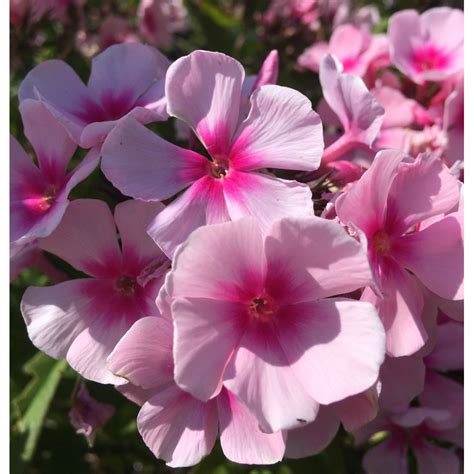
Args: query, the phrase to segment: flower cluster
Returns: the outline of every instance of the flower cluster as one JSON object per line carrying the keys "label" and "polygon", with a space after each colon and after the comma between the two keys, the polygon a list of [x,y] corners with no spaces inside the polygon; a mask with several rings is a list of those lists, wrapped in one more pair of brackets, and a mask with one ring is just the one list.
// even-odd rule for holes
{"label": "flower cluster", "polygon": [[[328,447],[341,425],[354,434],[356,443],[371,445],[363,460],[367,473],[408,473],[408,450],[414,453],[419,473],[458,474],[463,422],[463,388],[459,374],[463,366],[463,13],[443,6],[419,14],[413,10],[401,11],[390,17],[387,34],[373,34],[357,21],[338,23],[329,41],[312,44],[298,59],[299,66],[314,71],[314,88],[319,80],[323,95],[315,110],[306,95],[278,83],[278,53],[272,50],[256,76],[247,76],[241,63],[223,53],[197,50],[172,62],[151,46],[133,42],[111,46],[94,58],[87,86],[68,64],[48,59],[27,73],[18,92],[25,134],[37,157],[34,163],[15,138],[11,139],[11,241],[13,274],[53,253],[82,274],[78,279],[61,275],[53,286],[27,288],[20,306],[32,344],[53,358],[63,358],[85,379],[112,386],[141,407],[137,419],[138,432],[152,452],[171,466],[193,466],[211,451],[218,436],[226,458],[238,463],[265,464],[312,455]],[[112,416],[113,409],[92,399],[82,384],[70,415],[74,426],[92,441],[95,429]],[[98,168],[122,198],[112,211],[106,202],[95,199],[68,199],[72,189]],[[312,26],[318,19],[317,2],[289,2],[286,14]],[[178,144],[152,130],[151,123],[173,121],[181,139]],[[152,37],[152,21],[147,9],[157,2],[142,2],[143,35]],[[86,151],[80,161],[70,162],[78,147]],[[277,11],[269,10],[263,20],[269,24]]]}

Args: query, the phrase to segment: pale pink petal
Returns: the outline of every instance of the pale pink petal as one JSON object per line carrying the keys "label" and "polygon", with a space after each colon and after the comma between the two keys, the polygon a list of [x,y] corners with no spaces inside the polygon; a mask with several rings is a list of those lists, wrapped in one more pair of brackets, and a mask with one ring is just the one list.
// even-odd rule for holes
{"label": "pale pink petal", "polygon": [[339,401],[368,389],[376,382],[385,353],[385,332],[374,308],[371,304],[346,299],[336,298],[319,301],[295,304],[280,308],[275,322],[278,339],[290,366],[306,391],[316,400],[324,405]]}
{"label": "pale pink petal", "polygon": [[455,48],[462,44],[464,37],[464,15],[462,11],[463,10],[446,7],[435,7],[427,10],[420,15],[420,22],[423,28],[429,32],[430,38],[440,40],[449,48]]}
{"label": "pale pink petal", "polygon": [[143,405],[137,419],[138,430],[146,444],[155,456],[166,461],[167,465],[174,467],[184,467],[196,464],[212,450],[217,435],[218,425],[218,417],[215,401],[204,403],[183,392],[173,384],[167,389],[157,394]]}
{"label": "pale pink petal", "polygon": [[101,167],[106,177],[123,193],[132,197],[145,200],[160,200],[168,198],[185,188],[207,173],[209,161],[195,152],[178,147],[162,139],[132,118],[128,118],[121,121],[108,136],[102,148],[102,163]]}
{"label": "pale pink petal", "polygon": [[148,389],[146,390],[138,386],[136,386],[130,383],[125,384],[116,386],[115,389],[119,392],[126,398],[137,405],[142,406],[145,402],[153,397],[156,393],[156,388]]}
{"label": "pale pink petal", "polygon": [[244,70],[240,63],[234,59],[222,53],[205,51],[195,51],[190,54],[175,61],[170,67],[166,76],[166,85],[167,109],[169,114],[187,123],[196,133],[211,155],[221,155],[227,153],[238,121],[241,90],[244,77]]}
{"label": "pale pink petal", "polygon": [[411,99],[407,99],[401,92],[393,88],[385,86],[381,86],[371,90],[372,94],[379,103],[384,108],[385,112],[382,127],[384,129],[398,127],[407,127],[411,125],[415,118],[415,110],[416,102]]}
{"label": "pale pink petal", "polygon": [[55,117],[59,119],[66,128],[77,144],[83,128],[93,117],[102,118],[104,112],[93,100],[87,88],[71,67],[61,60],[49,60],[40,64],[27,74],[20,86],[19,93],[20,103],[26,99],[41,99]]}
{"label": "pale pink petal", "polygon": [[323,58],[329,51],[329,46],[327,43],[319,42],[315,44],[304,50],[302,54],[298,58],[298,64],[303,67],[311,70],[315,72],[319,72],[321,62]]}
{"label": "pale pink petal", "polygon": [[[341,226],[331,221],[315,217],[306,218],[286,218],[274,223],[268,232],[265,242],[265,252],[268,263],[266,290],[281,304],[294,303],[313,300],[351,292],[372,283],[372,273],[369,265],[365,246],[349,236]],[[291,252],[287,249],[296,249]]]}
{"label": "pale pink petal", "polygon": [[360,77],[341,73],[341,65],[334,56],[328,55],[323,58],[321,65],[320,80],[324,97],[331,108],[336,113],[346,132],[352,140],[371,146],[380,130],[383,120],[384,110],[368,90]]}
{"label": "pale pink petal", "polygon": [[390,416],[391,421],[397,425],[406,428],[412,428],[420,426],[423,424],[432,429],[438,428],[447,422],[451,422],[452,417],[448,410],[428,407],[424,406],[418,406],[414,407],[409,407],[406,411]]}
{"label": "pale pink petal", "polygon": [[464,250],[462,218],[458,213],[454,213],[418,232],[401,237],[393,245],[393,255],[403,266],[413,272],[429,290],[442,297],[448,299],[460,300],[464,299]]}
{"label": "pale pink petal", "polygon": [[279,55],[278,51],[274,48],[267,56],[261,66],[258,75],[254,84],[252,88],[253,91],[259,87],[270,84],[276,84],[278,78],[279,60]]}
{"label": "pale pink petal", "polygon": [[393,231],[402,233],[423,220],[452,210],[459,201],[459,188],[457,179],[451,174],[446,166],[434,155],[427,153],[419,155],[413,163],[401,163],[397,174],[392,183],[389,194],[389,205],[387,211],[387,223]]}
{"label": "pale pink petal", "polygon": [[433,369],[443,371],[456,370],[460,370],[464,368],[464,326],[456,322],[448,322],[438,325],[437,330],[435,346],[433,350],[424,360],[427,366]]}
{"label": "pale pink petal", "polygon": [[419,398],[423,405],[432,408],[450,411],[451,419],[443,423],[443,428],[454,428],[463,419],[464,411],[464,390],[463,385],[445,376],[439,374],[433,371],[428,371],[426,375],[424,389]]}
{"label": "pale pink petal", "polygon": [[230,223],[209,226],[196,230],[185,244],[181,246],[174,257],[173,268],[167,279],[166,290],[173,297],[195,297],[238,302],[242,301],[246,302],[255,296],[249,292],[262,290],[265,270],[263,259],[263,239],[256,220],[249,218]]}
{"label": "pale pink petal", "polygon": [[77,269],[98,277],[114,275],[121,264],[121,257],[116,235],[116,229],[112,214],[106,203],[102,201],[90,199],[81,199],[71,202],[60,224],[50,236],[43,239],[39,242],[39,247],[60,257]]}
{"label": "pale pink petal", "polygon": [[[313,111],[311,103],[304,95],[292,89],[275,85],[265,85],[255,91],[250,98],[251,109],[248,116],[236,132],[229,157],[232,166],[239,170],[252,170],[262,168],[271,168],[312,171],[318,168],[324,145],[323,141],[321,121],[317,113]],[[292,120],[287,120],[290,115]]]}
{"label": "pale pink petal", "polygon": [[320,406],[316,419],[312,422],[300,428],[293,429],[288,431],[287,435],[285,456],[289,458],[296,459],[314,455],[322,451],[329,445],[336,435],[340,424],[330,407]]}
{"label": "pale pink petal", "polygon": [[148,233],[171,260],[177,247],[185,241],[193,231],[202,226],[225,222],[230,220],[223,192],[222,182],[210,176],[205,176],[197,181],[187,190],[170,204],[151,222]]}
{"label": "pale pink petal", "polygon": [[107,359],[121,338],[130,326],[129,322],[123,318],[117,318],[113,308],[109,308],[78,335],[72,343],[67,352],[66,359],[73,369],[85,378],[99,383],[119,385],[123,384],[127,382],[124,378],[115,376],[107,367]]}
{"label": "pale pink petal", "polygon": [[388,355],[395,357],[412,355],[424,345],[427,339],[427,334],[422,321],[423,297],[416,279],[395,262],[391,261],[385,264],[381,288],[382,288],[383,298],[376,296],[370,288],[366,288],[362,296],[362,300],[373,303],[377,309],[386,331],[386,350]]}
{"label": "pale pink petal", "polygon": [[416,355],[409,357],[386,357],[380,371],[381,391],[379,399],[380,406],[385,410],[394,411],[408,406],[413,399],[422,392],[424,386],[425,374],[425,366],[422,358]]}
{"label": "pale pink petal", "polygon": [[364,232],[369,238],[384,225],[387,203],[387,199],[391,185],[397,172],[400,163],[404,156],[403,152],[396,150],[384,150],[377,154],[372,164],[359,181],[346,192],[339,196],[336,202],[336,210],[338,215],[342,222],[348,225],[354,224]]}
{"label": "pale pink petal", "polygon": [[66,176],[66,182],[62,193],[58,197],[66,198],[69,194],[72,189],[79,183],[88,177],[95,169],[99,163],[100,155],[100,150],[99,146],[91,149],[78,165]]}
{"label": "pale pink petal", "polygon": [[56,358],[65,357],[69,348],[75,339],[85,328],[89,320],[96,315],[96,298],[86,291],[93,282],[92,280],[80,279],[63,282],[49,287],[30,287],[25,291],[21,303],[21,311],[26,324],[29,337],[35,346],[50,356]]}
{"label": "pale pink petal", "polygon": [[284,217],[301,216],[314,216],[313,203],[310,189],[306,184],[293,181],[280,179],[270,175],[232,171],[222,182],[223,191],[229,215],[232,220],[237,220],[243,217],[252,216],[257,219],[262,229],[268,229],[271,223]]}
{"label": "pale pink petal", "polygon": [[299,427],[314,420],[318,412],[319,404],[307,394],[304,386],[294,373],[273,329],[266,325],[258,324],[247,329],[240,342],[240,346],[234,353],[227,366],[224,376],[224,386],[233,392],[256,418],[263,431],[272,432]]}
{"label": "pale pink petal", "polygon": [[174,340],[173,353],[175,364],[174,376],[177,384],[184,390],[191,393],[195,398],[205,401],[221,392],[223,373],[245,330],[247,319],[247,308],[244,304],[201,298],[175,298],[171,307],[174,326]]}
{"label": "pale pink petal", "polygon": [[378,402],[379,396],[376,384],[360,394],[353,395],[331,405],[331,407],[342,423],[346,431],[354,431],[371,421],[376,417],[379,410],[379,404]]}
{"label": "pale pink petal", "polygon": [[133,384],[145,389],[162,386],[173,380],[173,360],[172,356],[173,334],[173,328],[171,323],[168,319],[160,317],[145,317],[138,320],[134,324],[119,341],[108,358],[107,365],[112,373],[127,380]]}
{"label": "pale pink petal", "polygon": [[24,133],[33,147],[41,169],[44,174],[53,182],[61,183],[60,181],[66,173],[66,167],[70,160],[76,149],[76,145],[71,139],[61,124],[55,119],[44,105],[39,101],[27,99],[20,103],[20,111],[24,127]]}
{"label": "pale pink petal", "polygon": [[102,107],[110,118],[119,118],[127,113],[135,104],[140,95],[146,92],[156,77],[164,76],[166,69],[167,61],[158,50],[146,45],[138,43],[130,43],[126,44],[119,44],[111,46],[92,60],[91,73],[88,83],[88,88],[92,96]]}
{"label": "pale pink petal", "polygon": [[125,267],[139,267],[161,258],[160,262],[166,259],[163,255],[160,249],[147,233],[147,229],[152,220],[158,213],[164,209],[164,205],[159,202],[146,202],[133,200],[129,200],[118,204],[115,208],[114,213],[115,221],[119,231],[121,240],[121,248]]}
{"label": "pale pink petal", "polygon": [[418,439],[413,445],[413,450],[417,463],[417,472],[420,474],[458,474],[460,471],[460,464],[458,456],[452,451],[438,446],[422,439]]}
{"label": "pale pink petal", "polygon": [[233,462],[244,464],[273,464],[282,460],[285,449],[285,436],[283,432],[271,433],[263,433],[260,429],[256,420],[244,405],[240,403],[236,396],[224,388],[217,398],[217,403],[219,418],[220,442],[225,456]]}
{"label": "pale pink petal", "polygon": [[401,436],[393,435],[376,446],[368,450],[363,459],[363,466],[367,474],[378,474],[382,473],[387,474],[409,474],[408,461],[408,446],[405,441]]}

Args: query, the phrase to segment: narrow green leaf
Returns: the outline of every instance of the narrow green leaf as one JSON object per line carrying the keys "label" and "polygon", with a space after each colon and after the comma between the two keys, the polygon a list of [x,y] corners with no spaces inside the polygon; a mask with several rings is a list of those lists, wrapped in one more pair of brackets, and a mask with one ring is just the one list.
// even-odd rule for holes
{"label": "narrow green leaf", "polygon": [[24,369],[25,373],[32,376],[32,379],[20,394],[12,401],[13,407],[13,412],[16,417],[16,424],[14,428],[14,434],[19,434],[24,440],[24,444],[21,455],[22,460],[26,462],[32,460],[48,409],[56,391],[62,376],[67,366],[66,360],[61,360],[57,361],[46,356],[45,354],[39,352],[25,364]]}

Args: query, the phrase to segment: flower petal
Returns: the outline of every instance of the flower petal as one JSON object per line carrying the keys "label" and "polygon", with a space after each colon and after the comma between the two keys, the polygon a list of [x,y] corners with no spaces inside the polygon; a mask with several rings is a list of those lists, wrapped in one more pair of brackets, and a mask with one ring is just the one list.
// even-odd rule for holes
{"label": "flower petal", "polygon": [[171,260],[178,246],[184,242],[196,228],[210,224],[221,223],[230,220],[223,193],[222,184],[212,177],[207,176],[195,182],[191,187],[178,197],[162,211],[158,215],[151,223],[147,232]]}
{"label": "flower petal", "polygon": [[169,63],[158,50],[146,45],[138,43],[114,44],[92,59],[91,73],[88,83],[88,88],[92,96],[103,108],[108,114],[123,115],[133,107],[137,100],[150,86],[156,77],[163,76]]}
{"label": "flower petal", "polygon": [[285,437],[282,432],[272,433],[263,433],[260,429],[256,420],[251,414],[245,406],[240,403],[236,396],[224,388],[217,398],[218,415],[219,413],[220,440],[223,452],[227,458],[233,462],[244,464],[273,464],[282,460],[285,449]]}
{"label": "flower petal", "polygon": [[193,151],[180,148],[164,140],[130,117],[121,121],[108,136],[102,148],[102,170],[107,178],[123,193],[138,199],[149,200],[161,200],[171,197],[207,173],[208,160]]}
{"label": "flower petal", "polygon": [[324,97],[343,125],[345,132],[351,136],[352,140],[371,146],[380,130],[383,120],[384,110],[369,91],[360,77],[349,74],[340,73],[342,67],[334,56],[328,55],[322,59],[320,74],[320,80]]}
{"label": "flower petal", "polygon": [[159,393],[145,403],[139,413],[137,420],[138,429],[145,443],[155,456],[166,461],[167,465],[174,467],[184,467],[196,464],[212,450],[217,435],[218,421],[216,405],[214,401],[204,403],[183,392],[177,386],[173,385]]}
{"label": "flower petal", "polygon": [[374,307],[370,304],[346,299],[332,299],[288,305],[280,309],[275,318],[277,336],[291,368],[308,394],[320,403],[324,405],[339,401],[366,390],[376,382],[385,353],[385,340],[383,327],[379,320]]}
{"label": "flower petal", "polygon": [[174,342],[173,353],[175,364],[174,378],[177,384],[184,390],[191,393],[196,398],[205,401],[218,394],[221,390],[223,374],[228,362],[244,333],[247,319],[246,307],[242,304],[202,298],[178,298],[173,301],[171,308],[174,326]]}
{"label": "flower petal", "polygon": [[115,221],[119,231],[121,239],[121,244],[124,266],[137,269],[142,270],[144,266],[157,259],[164,262],[166,259],[161,250],[146,232],[149,225],[153,218],[164,209],[164,205],[159,202],[147,202],[132,200],[128,200],[120,203],[115,207],[114,214]]}
{"label": "flower petal", "polygon": [[275,333],[271,327],[264,324],[258,324],[246,330],[238,348],[230,359],[224,374],[224,386],[233,392],[239,399],[256,418],[262,430],[269,433],[299,427],[314,420],[318,411],[319,404],[307,394],[304,386],[295,374],[289,364],[286,356],[279,343]]}
{"label": "flower petal", "polygon": [[76,145],[71,139],[61,124],[55,119],[44,105],[39,101],[27,99],[20,103],[20,111],[24,127],[25,134],[35,151],[41,170],[53,182],[60,184],[61,180],[66,173],[66,168],[70,160],[76,149]]}
{"label": "flower petal", "polygon": [[458,456],[453,452],[448,449],[437,446],[422,439],[418,439],[413,445],[413,450],[417,463],[417,472],[420,474],[444,474],[451,473],[455,474],[460,472],[460,464]]}
{"label": "flower petal", "polygon": [[183,121],[194,130],[211,155],[222,155],[227,153],[238,122],[241,91],[245,73],[241,64],[233,58],[221,53],[198,50],[175,61],[170,67],[166,76],[166,83],[165,88],[167,100],[167,109],[169,114]]}
{"label": "flower petal", "polygon": [[322,405],[319,409],[316,419],[312,422],[300,428],[296,428],[288,431],[287,435],[285,456],[292,459],[297,459],[317,454],[325,449],[329,445],[336,435],[340,425],[339,421],[330,408]]}
{"label": "flower petal", "polygon": [[462,216],[458,213],[453,213],[422,230],[402,237],[394,244],[393,255],[403,266],[413,272],[429,290],[446,299],[460,300],[464,299],[464,249]]}
{"label": "flower petal", "polygon": [[107,359],[121,338],[130,327],[130,323],[123,318],[114,318],[113,308],[108,308],[105,313],[101,314],[94,322],[86,327],[75,339],[72,343],[67,353],[66,358],[72,368],[85,378],[99,383],[119,385],[123,384],[127,382],[124,378],[115,376],[107,367]]}
{"label": "flower petal", "polygon": [[427,339],[427,334],[422,322],[423,296],[415,278],[393,261],[385,264],[381,286],[383,298],[376,296],[370,288],[366,288],[361,299],[372,303],[378,311],[386,332],[386,352],[393,357],[398,357],[411,355],[418,351],[425,343]]}
{"label": "flower petal", "polygon": [[251,218],[246,218],[233,223],[218,224],[204,227],[195,231],[175,254],[172,271],[167,278],[166,289],[171,297],[191,297],[216,299],[225,301],[244,302],[256,295],[248,293],[247,287],[257,292],[262,289],[264,276],[263,239],[256,220]]}
{"label": "flower petal", "polygon": [[367,474],[379,474],[382,472],[385,474],[409,474],[408,461],[408,447],[404,440],[401,436],[393,435],[367,451],[363,459],[363,466]]}
{"label": "flower petal", "polygon": [[78,143],[83,127],[95,116],[100,117],[104,112],[93,100],[87,88],[71,67],[61,60],[49,60],[43,62],[30,71],[20,85],[19,94],[20,103],[27,99],[41,99],[53,114],[66,128],[75,142]]}
{"label": "flower petal", "polygon": [[121,257],[116,235],[116,229],[112,214],[105,202],[91,199],[79,199],[71,202],[60,224],[51,235],[41,240],[38,245],[43,249],[56,255],[65,260],[77,269],[98,277],[115,275],[121,264]]}
{"label": "flower petal", "polygon": [[173,381],[173,360],[172,356],[173,328],[170,320],[160,317],[145,317],[138,320],[134,324],[120,340],[108,358],[107,365],[111,372],[117,376],[125,378],[133,384],[145,389],[150,389],[154,387],[158,387]]}
{"label": "flower petal", "polygon": [[85,328],[89,318],[96,314],[96,298],[86,291],[95,281],[87,279],[79,279],[64,282],[48,287],[30,287],[25,291],[21,303],[21,311],[26,324],[29,337],[35,346],[53,358],[60,358],[65,357],[69,348],[75,339]]}
{"label": "flower petal", "polygon": [[387,222],[393,231],[402,233],[423,220],[452,210],[459,201],[459,188],[457,179],[451,174],[446,166],[435,156],[427,153],[419,155],[413,163],[401,163],[396,176],[393,180],[388,197],[389,204],[387,210]]}
{"label": "flower petal", "polygon": [[336,210],[338,215],[342,222],[349,226],[352,223],[364,232],[369,238],[384,225],[388,194],[392,183],[396,175],[400,163],[404,156],[403,152],[396,150],[384,150],[377,154],[372,164],[369,168],[354,186],[344,193],[340,195],[336,202]]}
{"label": "flower petal", "polygon": [[355,239],[350,237],[341,226],[331,221],[315,217],[299,218],[286,218],[274,223],[268,232],[265,241],[265,252],[268,263],[266,289],[280,304],[308,301],[351,292],[372,283],[372,273],[368,262],[366,248]]}
{"label": "flower petal", "polygon": [[270,175],[232,171],[222,182],[223,189],[229,215],[232,220],[237,220],[243,217],[252,216],[256,217],[262,229],[268,229],[272,222],[284,217],[297,216],[313,216],[314,212],[310,188],[305,184],[277,178]]}
{"label": "flower petal", "polygon": [[292,89],[275,85],[265,85],[254,91],[250,98],[251,109],[248,116],[236,132],[229,159],[233,166],[238,170],[245,171],[266,168],[271,168],[312,171],[319,167],[324,145],[323,140],[321,120],[316,112],[312,109],[311,102],[302,94]]}

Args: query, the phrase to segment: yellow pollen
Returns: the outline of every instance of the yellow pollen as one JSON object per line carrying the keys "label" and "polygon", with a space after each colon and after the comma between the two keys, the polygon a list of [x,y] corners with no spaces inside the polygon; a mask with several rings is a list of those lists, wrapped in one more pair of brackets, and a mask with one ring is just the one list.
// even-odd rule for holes
{"label": "yellow pollen", "polygon": [[377,255],[384,256],[389,254],[391,246],[390,241],[390,237],[386,232],[381,230],[376,233],[373,237],[372,241],[374,250]]}

